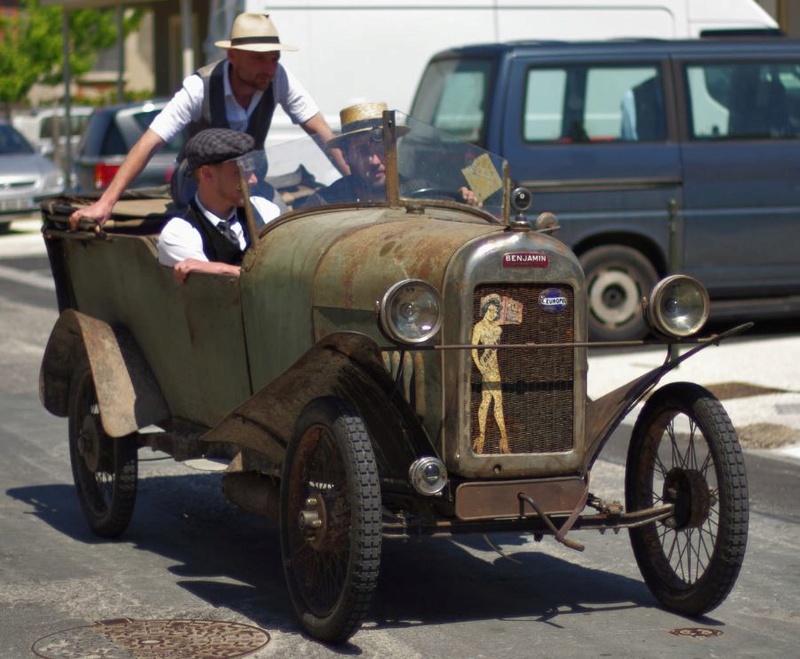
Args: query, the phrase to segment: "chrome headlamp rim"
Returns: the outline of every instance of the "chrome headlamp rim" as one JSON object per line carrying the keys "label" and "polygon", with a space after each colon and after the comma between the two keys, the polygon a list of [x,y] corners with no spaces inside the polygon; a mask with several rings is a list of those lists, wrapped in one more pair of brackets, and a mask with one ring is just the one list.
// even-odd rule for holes
{"label": "chrome headlamp rim", "polygon": [[[401,344],[415,345],[427,342],[437,334],[442,324],[442,300],[437,288],[424,280],[411,278],[396,282],[385,293],[379,304],[379,323],[381,331],[391,340]],[[397,295],[408,287],[418,287],[433,295],[438,309],[436,318],[431,327],[422,332],[417,336],[410,336],[401,332],[392,320],[393,303]]]}
{"label": "chrome headlamp rim", "polygon": [[[653,331],[665,336],[677,338],[686,338],[699,332],[707,322],[710,311],[710,299],[706,288],[696,279],[687,275],[675,274],[664,278],[655,285],[649,298],[645,314],[648,323]],[[694,298],[695,308],[686,308],[683,313],[677,315],[683,323],[676,323],[674,318],[669,317],[665,312],[669,295],[675,295],[677,291],[683,297],[676,302],[680,305],[688,305],[690,295]]]}
{"label": "chrome headlamp rim", "polygon": [[[409,468],[408,474],[409,480],[416,491],[421,494],[427,496],[433,496],[438,495],[443,491],[447,484],[448,480],[448,476],[446,467],[440,459],[432,456],[425,456],[414,461]],[[434,468],[438,473],[436,480],[434,481],[429,480],[426,476],[429,472],[430,468]]]}

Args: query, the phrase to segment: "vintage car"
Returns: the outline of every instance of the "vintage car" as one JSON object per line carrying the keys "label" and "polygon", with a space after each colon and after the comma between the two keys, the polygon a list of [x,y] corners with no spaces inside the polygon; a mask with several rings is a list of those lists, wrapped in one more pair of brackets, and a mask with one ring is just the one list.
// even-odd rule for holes
{"label": "vintage car", "polygon": [[[385,113],[375,139],[383,139],[387,176],[383,201],[311,206],[308,195],[339,176],[314,142],[281,144],[268,150],[269,177],[260,153],[240,159],[250,232],[258,237],[246,254],[239,277],[193,273],[182,286],[157,259],[157,234],[176,206],[170,198],[124,197],[105,226],[69,230],[68,214],[87,199],[63,197],[43,205],[44,234],[61,310],[42,359],[40,400],[52,414],[68,417],[70,455],[79,500],[90,528],[103,538],[122,535],[131,520],[137,489],[137,451],[148,446],[181,461],[205,457],[225,464],[220,483],[227,498],[242,508],[277,520],[288,588],[299,622],[309,635],[324,642],[344,643],[367,617],[378,576],[383,542],[420,536],[507,532],[549,537],[582,552],[572,530],[628,530],[642,575],[658,601],[669,610],[695,617],[720,605],[734,585],[746,550],[749,498],[743,460],[735,431],[722,405],[710,392],[693,383],[658,384],[662,376],[691,355],[747,327],[695,339],[708,316],[708,295],[696,280],[675,273],[659,283],[643,303],[643,312],[666,349],[663,365],[593,401],[587,397],[587,292],[579,261],[554,235],[558,220],[549,213],[528,221],[529,192],[512,188],[504,160],[393,111]],[[624,505],[591,490],[591,468],[624,416],[642,402],[628,448]],[[259,230],[250,202],[265,180],[275,185],[290,209]],[[458,188],[470,187],[481,205],[461,204]]]}

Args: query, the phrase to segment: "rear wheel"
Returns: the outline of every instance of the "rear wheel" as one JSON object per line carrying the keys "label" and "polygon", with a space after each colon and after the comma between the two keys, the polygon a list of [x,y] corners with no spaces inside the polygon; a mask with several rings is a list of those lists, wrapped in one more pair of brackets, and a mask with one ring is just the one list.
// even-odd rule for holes
{"label": "rear wheel", "polygon": [[592,341],[634,340],[643,338],[649,333],[641,308],[641,298],[649,294],[659,278],[656,270],[647,258],[637,250],[623,245],[608,245],[589,250],[579,257],[586,276],[587,294],[589,309],[589,336]]}
{"label": "rear wheel", "polygon": [[369,609],[378,577],[381,547],[381,498],[376,462],[368,433],[361,418],[352,406],[337,398],[322,398],[311,402],[301,413],[285,458],[281,486],[281,547],[288,589],[296,612],[303,626],[311,636],[327,643],[343,643],[357,631]]}
{"label": "rear wheel", "polygon": [[116,537],[122,534],[128,526],[132,517],[137,491],[138,466],[137,457],[138,446],[134,437],[111,438],[103,431],[93,379],[88,363],[84,362],[76,371],[71,382],[69,408],[69,448],[73,476],[81,508],[92,531],[101,537]]}
{"label": "rear wheel", "polygon": [[631,512],[667,503],[674,504],[674,514],[667,519],[629,530],[635,557],[645,581],[657,599],[668,609],[686,615],[701,615],[715,608],[725,599],[735,583],[744,557],[747,539],[749,508],[744,461],[735,431],[721,403],[703,387],[689,383],[675,383],[663,387],[650,397],[635,424],[628,453],[626,476],[626,506]]}

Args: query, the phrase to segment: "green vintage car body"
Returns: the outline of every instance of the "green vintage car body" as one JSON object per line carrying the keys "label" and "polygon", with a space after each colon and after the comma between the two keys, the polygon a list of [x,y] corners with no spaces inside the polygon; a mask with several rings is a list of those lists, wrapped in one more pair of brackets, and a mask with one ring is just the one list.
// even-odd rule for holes
{"label": "green vintage car body", "polygon": [[[279,518],[288,589],[304,630],[323,641],[344,642],[365,620],[378,574],[381,538],[513,530],[551,536],[577,550],[584,547],[566,534],[572,529],[630,529],[635,554],[653,594],[669,609],[695,615],[716,607],[733,587],[744,552],[747,529],[747,494],[740,448],[724,409],[710,393],[688,382],[654,390],[663,374],[698,350],[725,337],[689,338],[707,317],[707,296],[697,282],[677,276],[659,286],[649,301],[648,314],[668,342],[695,344],[692,349],[595,402],[587,398],[587,312],[585,280],[577,259],[553,234],[552,217],[542,217],[534,227],[523,215],[527,192],[513,189],[502,160],[392,112],[384,116],[387,180],[385,201],[304,207],[295,189],[281,188],[292,209],[258,231],[252,213],[248,222],[258,238],[246,254],[240,277],[194,274],[181,286],[157,259],[157,233],[176,208],[169,197],[126,197],[102,230],[68,230],[69,213],[87,200],[62,198],[43,205],[44,233],[61,311],[42,361],[41,400],[50,413],[70,417],[70,448],[78,495],[91,528],[101,536],[122,534],[134,510],[137,449],[150,446],[181,460],[203,457],[226,461],[222,487],[231,501],[252,512]],[[629,448],[625,507],[589,493],[591,467],[611,433],[630,410],[648,395]],[[691,547],[698,537],[714,550],[706,556],[672,559],[667,545],[676,540]],[[472,207],[441,196],[465,183],[480,191],[483,207]],[[281,155],[307,153],[294,146],[269,151],[270,172],[281,163]],[[420,190],[403,191],[404,182],[416,177],[427,182]],[[416,327],[422,305],[436,320]],[[677,417],[689,419],[689,432],[678,431]],[[412,128],[406,138],[397,133],[398,122]],[[694,462],[700,446],[707,460]]]}

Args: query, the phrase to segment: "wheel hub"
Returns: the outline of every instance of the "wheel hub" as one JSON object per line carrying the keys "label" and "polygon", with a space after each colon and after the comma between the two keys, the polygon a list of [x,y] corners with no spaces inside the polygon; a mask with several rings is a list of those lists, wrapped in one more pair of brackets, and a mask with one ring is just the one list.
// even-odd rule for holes
{"label": "wheel hub", "polygon": [[676,529],[698,528],[707,520],[712,503],[711,492],[702,473],[696,470],[673,468],[666,476],[663,488],[663,501],[674,505],[674,515],[666,521]]}
{"label": "wheel hub", "polygon": [[322,549],[325,543],[327,536],[327,522],[328,516],[324,498],[319,494],[315,494],[306,499],[304,507],[300,512],[298,516],[298,528],[305,536],[307,541],[314,549],[318,551]]}
{"label": "wheel hub", "polygon": [[631,277],[622,272],[610,270],[600,274],[590,285],[589,294],[590,305],[593,313],[603,322],[610,325],[618,325],[627,321],[636,314],[639,304],[637,286]]}
{"label": "wheel hub", "polygon": [[103,433],[100,424],[99,416],[89,414],[84,419],[78,439],[78,450],[86,465],[90,472],[95,473],[101,470],[101,440]]}

